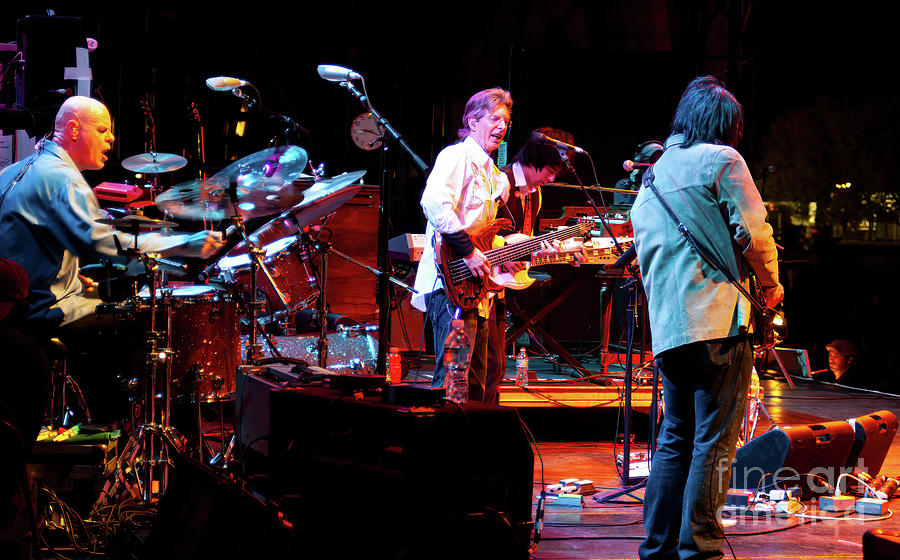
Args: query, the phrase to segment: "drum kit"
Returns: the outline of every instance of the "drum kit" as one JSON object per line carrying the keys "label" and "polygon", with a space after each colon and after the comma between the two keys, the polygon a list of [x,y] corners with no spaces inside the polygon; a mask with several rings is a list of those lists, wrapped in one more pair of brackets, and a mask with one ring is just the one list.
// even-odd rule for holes
{"label": "drum kit", "polygon": [[[134,282],[125,301],[104,305],[97,311],[138,320],[146,331],[142,417],[133,419],[136,426],[120,457],[115,476],[108,481],[95,508],[122,490],[149,503],[156,492],[164,491],[172,449],[183,451],[187,445],[171,424],[172,403],[185,402],[197,407],[197,449],[203,461],[205,443],[200,428],[200,403],[221,403],[234,397],[236,372],[240,363],[254,365],[277,358],[291,364],[292,358],[283,358],[265,330],[268,324],[289,335],[296,313],[315,308],[323,324],[327,314],[324,305],[325,267],[316,267],[315,258],[332,251],[326,240],[318,239],[315,226],[359,193],[364,170],[328,177],[304,174],[308,161],[304,148],[289,145],[269,148],[236,161],[207,179],[176,184],[155,197],[154,204],[166,218],[230,224],[225,237],[240,240],[197,275],[198,283],[168,282],[164,258],[138,249],[137,232],[177,228],[180,223],[136,214],[97,221],[134,234],[134,247],[120,248],[120,254],[143,263],[145,288]],[[187,164],[183,157],[167,154],[148,153],[126,158],[121,165],[134,173],[158,174],[176,170]],[[249,233],[244,221],[254,218],[269,219],[260,227]],[[328,340],[320,340],[319,367],[325,367]],[[264,352],[257,340],[260,336],[269,344]],[[229,458],[219,456],[225,467]]]}

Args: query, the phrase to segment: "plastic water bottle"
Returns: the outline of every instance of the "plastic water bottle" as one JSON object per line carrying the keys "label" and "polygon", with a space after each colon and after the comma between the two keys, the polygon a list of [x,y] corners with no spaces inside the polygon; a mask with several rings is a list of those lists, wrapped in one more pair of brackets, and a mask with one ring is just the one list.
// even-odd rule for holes
{"label": "plastic water bottle", "polygon": [[386,384],[399,384],[402,380],[402,359],[399,348],[395,347],[390,347],[387,357],[387,361]]}
{"label": "plastic water bottle", "polygon": [[516,386],[523,387],[528,387],[528,356],[524,347],[520,347],[520,350],[516,357],[516,381],[515,379]]}
{"label": "plastic water bottle", "polygon": [[468,370],[470,358],[470,350],[469,341],[464,329],[464,320],[457,319],[452,322],[452,329],[445,341],[443,358],[447,379],[446,399],[459,403],[466,403],[468,399]]}

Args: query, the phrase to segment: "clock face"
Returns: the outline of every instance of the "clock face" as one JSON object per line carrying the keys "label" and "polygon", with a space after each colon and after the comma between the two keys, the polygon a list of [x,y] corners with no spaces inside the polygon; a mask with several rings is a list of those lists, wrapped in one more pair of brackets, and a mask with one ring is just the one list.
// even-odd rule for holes
{"label": "clock face", "polygon": [[374,150],[382,146],[384,129],[378,124],[372,114],[367,112],[357,117],[353,122],[351,126],[351,137],[354,143],[360,148],[366,150]]}

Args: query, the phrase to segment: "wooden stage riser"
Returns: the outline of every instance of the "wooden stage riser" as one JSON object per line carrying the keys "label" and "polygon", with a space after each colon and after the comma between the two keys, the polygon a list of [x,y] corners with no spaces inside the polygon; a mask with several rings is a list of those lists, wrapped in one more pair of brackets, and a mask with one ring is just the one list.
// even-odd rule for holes
{"label": "wooden stage riser", "polygon": [[[503,383],[500,387],[500,405],[516,407],[552,407],[556,406],[579,407],[619,407],[624,403],[625,393],[621,386],[602,386],[590,383],[552,382],[531,382],[526,389],[512,384]],[[650,410],[652,391],[650,387],[639,387],[632,390],[631,399],[633,409],[645,413]]]}

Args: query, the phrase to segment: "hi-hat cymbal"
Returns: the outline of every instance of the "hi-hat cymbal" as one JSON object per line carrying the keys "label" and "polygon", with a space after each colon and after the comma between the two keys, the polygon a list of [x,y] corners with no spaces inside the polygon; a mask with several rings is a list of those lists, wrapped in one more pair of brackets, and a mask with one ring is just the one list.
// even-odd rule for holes
{"label": "hi-hat cymbal", "polygon": [[126,158],[121,163],[124,168],[135,173],[144,173],[153,174],[174,171],[183,168],[187,163],[186,158],[173,154],[150,152],[151,153],[140,154]]}
{"label": "hi-hat cymbal", "polygon": [[[304,197],[303,190],[313,184],[313,178],[302,173],[308,162],[305,150],[296,146],[279,146],[258,152],[231,164],[205,181],[196,180],[178,184],[155,198],[156,205],[167,214],[184,219],[201,219],[222,220],[238,214],[246,218],[270,216],[298,204]],[[233,188],[234,201],[228,189]]]}
{"label": "hi-hat cymbal", "polygon": [[152,229],[173,228],[178,227],[178,224],[174,222],[164,221],[151,218],[138,214],[134,214],[116,218],[104,218],[95,220],[98,223],[109,225],[121,230],[126,230],[136,228]]}

